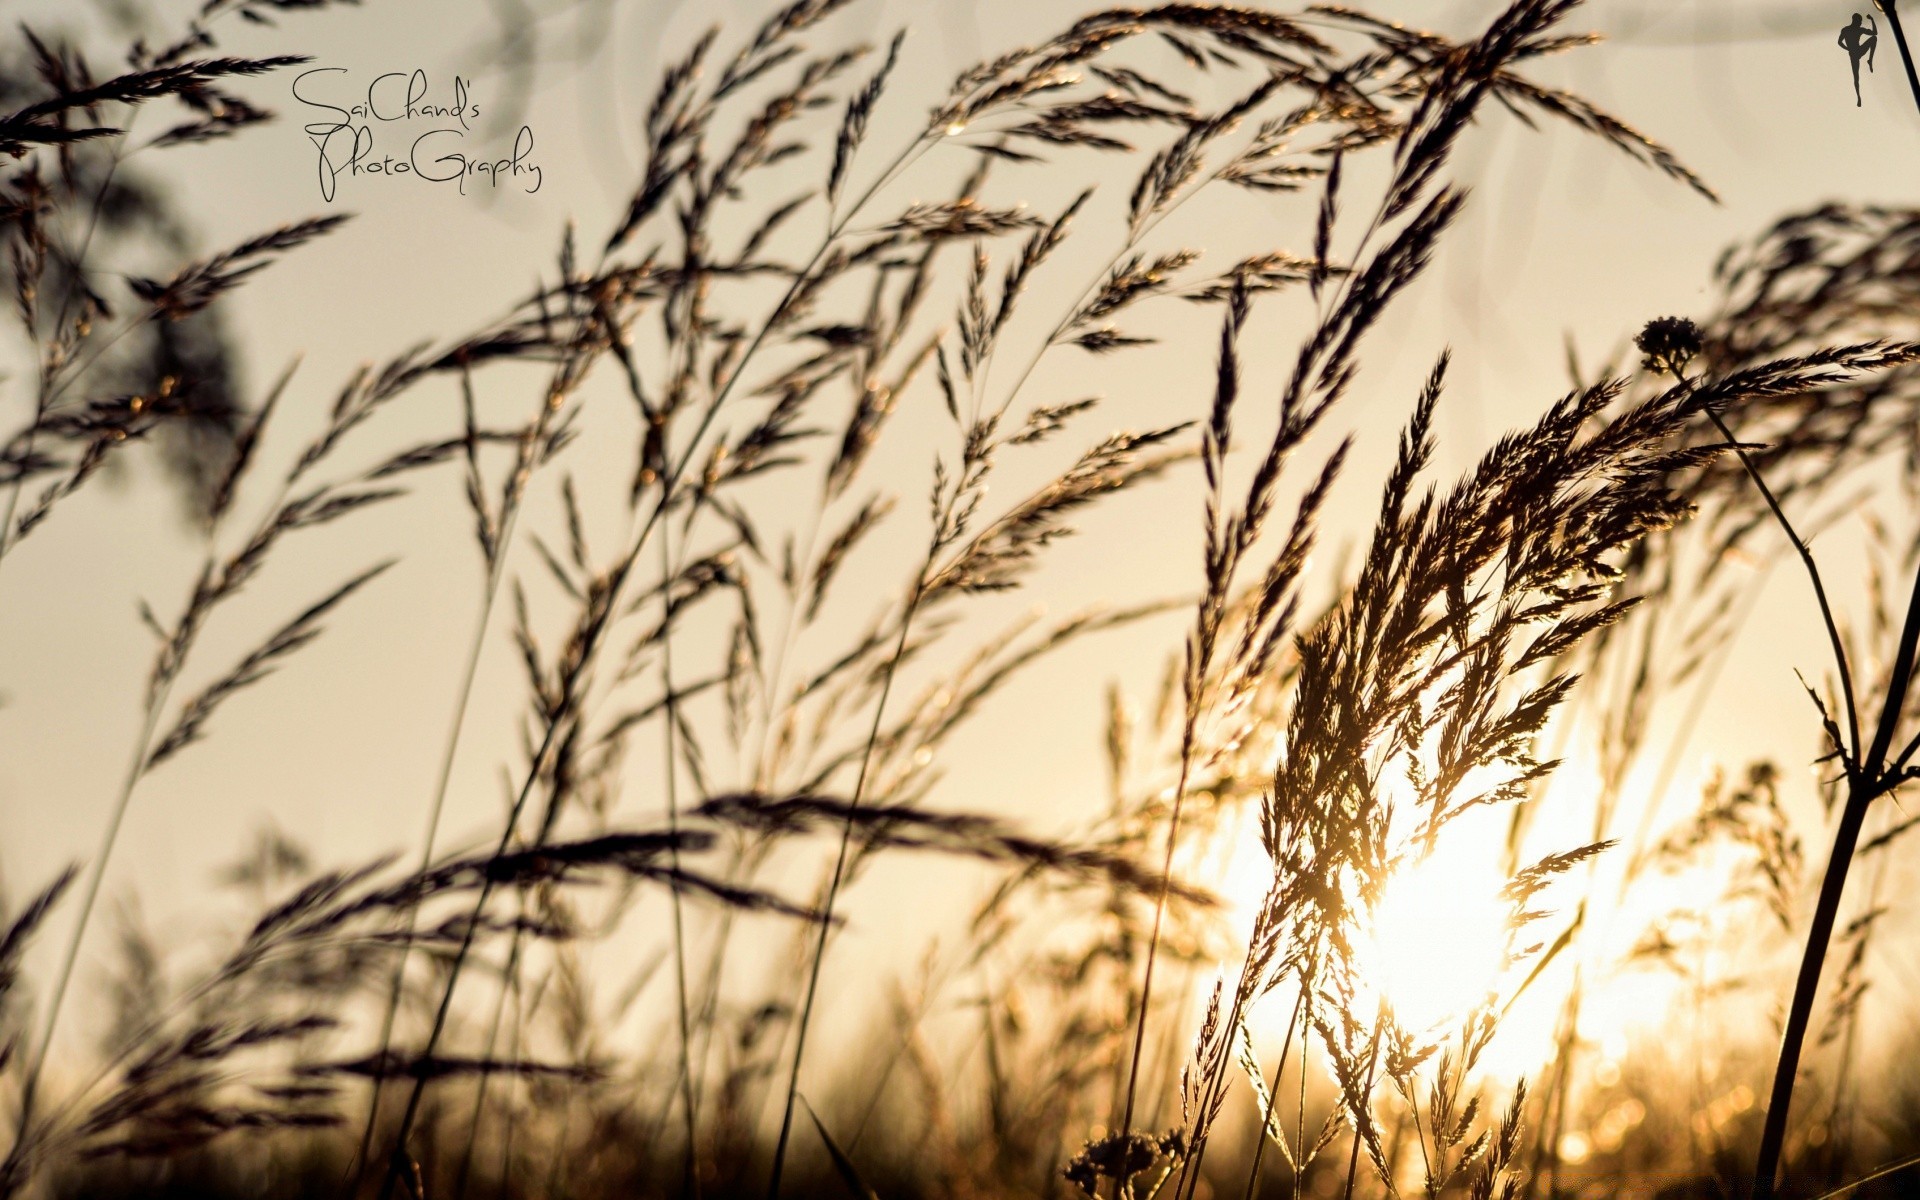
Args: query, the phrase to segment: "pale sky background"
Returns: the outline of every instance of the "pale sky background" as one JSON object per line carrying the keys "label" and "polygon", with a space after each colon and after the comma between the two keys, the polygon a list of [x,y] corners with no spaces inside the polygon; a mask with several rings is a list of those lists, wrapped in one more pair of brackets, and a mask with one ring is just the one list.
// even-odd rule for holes
{"label": "pale sky background", "polygon": [[[1889,36],[1857,110],[1835,35],[1855,5],[1711,0],[1635,3],[1600,0],[1567,26],[1608,32],[1612,41],[1533,68],[1540,79],[1571,86],[1673,148],[1726,199],[1718,208],[1567,126],[1528,129],[1492,104],[1464,141],[1453,172],[1475,190],[1433,270],[1376,335],[1347,417],[1363,440],[1338,528],[1350,536],[1375,515],[1364,491],[1435,354],[1451,344],[1456,364],[1439,423],[1442,475],[1459,471],[1502,431],[1529,420],[1565,388],[1564,340],[1570,333],[1589,365],[1614,352],[1648,317],[1705,310],[1709,269],[1724,245],[1824,199],[1909,203],[1920,171],[1920,125]],[[622,4],[606,26],[559,17],[527,119],[545,176],[537,196],[346,180],[333,206],[321,201],[289,71],[242,84],[243,94],[280,111],[281,122],[228,142],[144,156],[150,176],[168,181],[207,251],[306,215],[350,209],[357,220],[252,278],[229,311],[250,404],[296,354],[303,357],[261,466],[280,469],[356,363],[480,324],[551,271],[563,221],[572,216],[595,246],[618,214],[637,164],[638,118],[662,68],[716,18],[737,38],[765,13],[759,1]],[[268,818],[330,866],[415,847],[477,607],[480,570],[455,469],[416,477],[412,495],[379,516],[301,535],[212,625],[195,654],[204,680],[337,579],[392,553],[403,563],[332,618],[326,637],[216,715],[209,738],[143,782],[115,853],[105,904],[137,902],[152,930],[190,955],[236,916],[207,902],[211,877]],[[94,848],[128,754],[153,645],[135,617],[142,596],[166,619],[184,599],[201,551],[164,482],[144,466],[68,501],[0,570],[0,873],[13,900]],[[952,747],[935,804],[1008,814],[1039,832],[1064,833],[1103,808],[1102,689],[1112,678],[1145,706],[1188,618],[1185,614],[1081,643],[1028,675]],[[363,83],[383,71],[426,69],[437,96],[459,72],[483,107],[504,102],[494,6],[424,0],[286,17],[278,30],[224,26],[224,53],[307,53]],[[1791,667],[1821,668],[1803,579],[1776,571],[1700,725],[1690,765],[1776,754],[1786,766],[1813,857],[1824,843],[1806,784],[1813,730]],[[1199,476],[1189,471],[1099,512],[998,615],[1186,592],[1198,580]],[[912,34],[869,147],[896,143],[963,65],[1062,29],[1090,7],[1058,0],[862,0],[817,40]],[[1111,401],[1078,432],[1193,418],[1205,410],[1216,319],[1162,306],[1134,319],[1188,336],[1115,370],[1057,352],[1036,376],[1028,397],[1061,400],[1103,389]],[[502,622],[495,621],[445,828],[454,843],[476,837],[498,811],[497,772],[516,761],[521,676]],[[853,937],[896,965],[975,896],[976,873],[914,860],[863,883]],[[1204,244],[1221,262],[1245,247],[1309,248],[1297,206],[1238,196],[1179,213],[1153,245]],[[912,394],[873,468],[917,515],[939,403],[929,385]],[[438,385],[418,390],[361,434],[365,456],[454,427],[454,393]],[[1485,23],[1495,3],[1373,4],[1375,12],[1461,35]],[[879,553],[851,566],[842,602],[899,582]],[[1082,182],[1026,175],[1021,198],[1050,213]],[[951,158],[897,185],[900,199],[943,192]],[[482,399],[503,424],[527,407],[500,375]],[[584,478],[628,453],[586,443],[567,465]],[[1250,409],[1279,382],[1254,341]],[[554,530],[551,473],[524,528]],[[16,367],[0,394],[9,424],[27,403]],[[111,925],[99,923],[81,985],[97,980]],[[638,824],[659,813],[636,784],[625,813]],[[619,522],[608,508],[597,543],[605,554]],[[604,379],[595,392],[624,415],[626,403]]]}

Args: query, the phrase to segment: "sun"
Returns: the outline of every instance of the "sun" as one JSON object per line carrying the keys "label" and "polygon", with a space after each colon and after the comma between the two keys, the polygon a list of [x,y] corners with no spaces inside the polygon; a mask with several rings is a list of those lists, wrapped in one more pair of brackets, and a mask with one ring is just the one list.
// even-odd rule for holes
{"label": "sun", "polygon": [[[1503,894],[1515,865],[1591,840],[1597,780],[1575,761],[1562,768],[1558,790],[1535,818],[1519,853],[1510,852],[1511,812],[1490,807],[1464,813],[1446,826],[1427,855],[1412,853],[1414,831],[1397,830],[1402,860],[1370,906],[1353,894],[1351,1015],[1367,1024],[1384,1005],[1403,1029],[1423,1041],[1450,1040],[1479,1005],[1492,1000],[1498,1031],[1478,1055],[1477,1076],[1513,1081],[1531,1076],[1562,1051],[1569,1038],[1596,1049],[1626,1043],[1667,1019],[1679,986],[1669,972],[1630,968],[1640,935],[1670,909],[1712,912],[1725,884],[1725,867],[1708,863],[1682,876],[1643,872],[1626,887],[1619,878],[1628,856],[1610,851],[1552,882],[1525,904],[1532,919],[1516,929],[1514,912]],[[1188,864],[1194,874],[1214,880],[1230,902],[1226,913],[1231,943],[1245,945],[1271,895],[1273,867],[1252,829],[1236,829],[1212,857]],[[1298,981],[1288,981],[1272,1004],[1280,1028],[1286,1024]],[[1569,996],[1578,987],[1577,1029],[1567,1029]],[[1609,1065],[1619,1056],[1609,1049],[1599,1059]]]}
{"label": "sun", "polygon": [[[1353,939],[1358,1005],[1371,1013],[1377,1002],[1388,1004],[1404,1028],[1421,1032],[1462,1016],[1502,984],[1508,964],[1510,913],[1499,892],[1506,878],[1489,850],[1490,840],[1449,828],[1431,853],[1405,863],[1385,885],[1372,908],[1355,903],[1360,922]],[[1235,839],[1230,861],[1210,867],[1230,897],[1235,937],[1245,940],[1271,886],[1271,867],[1254,838]]]}
{"label": "sun", "polygon": [[1500,893],[1502,880],[1496,868],[1463,839],[1443,839],[1431,853],[1400,868],[1386,884],[1366,920],[1356,947],[1363,983],[1388,1005],[1402,1026],[1412,1031],[1425,1031],[1462,1017],[1497,989],[1508,963],[1510,915]]}

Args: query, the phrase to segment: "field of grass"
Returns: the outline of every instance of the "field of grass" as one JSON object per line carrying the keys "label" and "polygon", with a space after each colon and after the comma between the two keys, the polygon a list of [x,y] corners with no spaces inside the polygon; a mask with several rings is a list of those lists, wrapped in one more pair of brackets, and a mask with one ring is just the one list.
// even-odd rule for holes
{"label": "field of grass", "polygon": [[[1615,329],[1616,359],[1540,382],[1519,426],[1442,455],[1451,352],[1383,338],[1473,199],[1456,178],[1458,152],[1496,122],[1633,164],[1679,196],[1713,191],[1654,137],[1535,75],[1549,56],[1609,54],[1581,31],[1577,0],[1510,0],[1465,37],[1430,34],[1349,8],[1178,4],[1090,11],[938,85],[901,68],[903,43],[851,0],[801,0],[673,48],[639,118],[640,167],[617,210],[576,211],[537,283],[500,285],[494,319],[417,347],[365,346],[366,366],[331,382],[289,366],[252,388],[231,328],[256,274],[336,245],[341,212],[190,244],[151,158],[296,122],[244,98],[303,69],[303,29],[364,16],[321,0],[209,0],[122,46],[19,24],[0,40],[0,222],[13,330],[0,392],[0,609],[22,624],[62,599],[24,593],[18,556],[81,527],[61,519],[130,461],[168,478],[203,551],[139,617],[152,636],[133,745],[88,744],[127,763],[88,856],[7,881],[0,928],[0,1197],[1095,1197],[1105,1200],[1301,1197],[1899,1196],[1920,1188],[1920,1095],[1908,1072],[1920,1025],[1863,1022],[1866,1006],[1907,1004],[1869,951],[1900,929],[1901,788],[1920,772],[1920,211],[1839,202],[1787,215],[1726,249],[1695,310]],[[329,624],[381,621],[391,560],[375,555],[265,616],[259,583],[428,487],[460,492],[473,570],[433,583],[473,623],[451,709],[418,725],[437,772],[357,862],[324,862],[284,835],[233,830],[223,903],[245,908],[217,944],[163,946],[110,901],[114,868],[146,850],[122,829],[162,777],[312,657],[356,652]],[[1118,629],[1169,631],[1157,695],[1092,680],[1017,719],[1040,724],[1076,705],[1106,712],[1104,813],[1070,821],[1008,756],[1005,808],[965,808],[942,787],[953,759],[994,757],[968,734],[1035,667]],[[1803,725],[1823,756],[1724,763],[1676,808],[1682,754],[1768,569],[1788,577],[1825,658],[1804,663]],[[948,929],[904,968],[848,946],[863,881],[966,863],[984,891],[925,884]],[[1170,216],[1223,192],[1271,198],[1255,251],[1223,253],[1170,236]],[[1140,498],[1190,524],[1178,561],[1144,560],[1107,514]],[[1085,534],[1103,605],[1043,616],[1046,565]],[[226,57],[221,40],[244,23],[273,25],[276,57]],[[46,703],[0,670],[0,724]],[[1372,381],[1412,356],[1425,382],[1392,396]],[[512,708],[514,738],[477,736],[482,707]],[[8,794],[9,828],[40,820],[33,798]],[[482,666],[500,646],[518,663],[511,687]],[[1819,535],[1843,525],[1862,551],[1836,556]],[[447,814],[493,812],[478,839]],[[496,792],[465,803],[476,762]]]}

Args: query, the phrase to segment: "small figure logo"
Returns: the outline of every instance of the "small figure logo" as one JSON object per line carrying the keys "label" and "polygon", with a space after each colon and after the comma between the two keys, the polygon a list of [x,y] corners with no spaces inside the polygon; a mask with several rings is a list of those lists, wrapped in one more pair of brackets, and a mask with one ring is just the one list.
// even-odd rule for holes
{"label": "small figure logo", "polygon": [[[1856,94],[1856,107],[1861,105],[1859,67],[1862,57],[1867,60],[1869,71],[1873,69],[1873,56],[1878,36],[1873,18],[1856,13],[1851,24],[1839,33],[1838,43],[1849,55]],[[1899,0],[1873,0],[1873,8],[1887,17],[1916,106],[1920,108],[1920,72],[1916,71],[1914,59],[1903,30],[1898,9]]]}
{"label": "small figure logo", "polygon": [[1861,107],[1860,78],[1860,63],[1865,58],[1869,72],[1873,71],[1873,58],[1877,43],[1877,27],[1871,17],[1864,17],[1856,12],[1851,23],[1840,32],[1837,44],[1848,52],[1856,96],[1856,107]]}

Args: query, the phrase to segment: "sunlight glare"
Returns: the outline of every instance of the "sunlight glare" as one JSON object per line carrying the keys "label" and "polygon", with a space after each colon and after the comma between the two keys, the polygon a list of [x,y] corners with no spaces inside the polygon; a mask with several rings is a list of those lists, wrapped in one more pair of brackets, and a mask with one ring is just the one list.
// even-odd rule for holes
{"label": "sunlight glare", "polygon": [[1421,1031],[1463,1014],[1496,987],[1506,962],[1508,912],[1500,898],[1498,872],[1476,858],[1463,841],[1442,839],[1440,847],[1426,858],[1401,870],[1386,884],[1362,950],[1362,964],[1370,985],[1381,993],[1407,1028]]}

